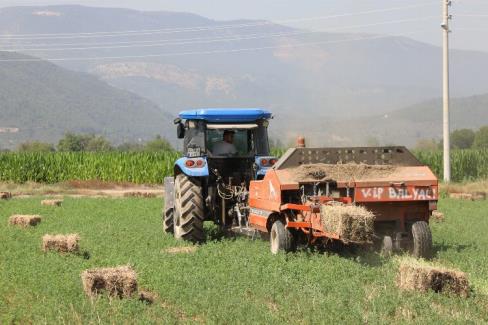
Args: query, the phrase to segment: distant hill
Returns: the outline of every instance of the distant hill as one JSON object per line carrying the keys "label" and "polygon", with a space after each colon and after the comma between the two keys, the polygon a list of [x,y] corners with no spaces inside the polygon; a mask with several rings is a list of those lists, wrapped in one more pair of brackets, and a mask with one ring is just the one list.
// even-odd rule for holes
{"label": "distant hill", "polygon": [[[0,148],[14,148],[18,143],[28,140],[36,140],[56,142],[66,131],[103,134],[114,142],[146,140],[158,134],[171,137],[173,133],[168,128],[170,116],[148,100],[123,90],[112,87],[93,76],[83,73],[70,71],[47,62],[0,62],[0,132]],[[0,60],[9,59],[30,58],[22,54],[0,52]]]}
{"label": "distant hill", "polygon": [[[343,121],[337,121],[324,130],[316,124],[309,127],[312,131],[307,134],[315,145],[330,144],[360,144],[367,145],[369,140],[377,139],[382,145],[393,144],[412,146],[420,139],[433,139],[440,140],[442,136],[442,99],[434,99],[385,114],[364,118],[351,119]],[[452,99],[450,103],[450,125],[451,131],[464,128],[476,129],[482,126],[488,125],[488,94],[484,94],[461,98]],[[324,132],[328,137],[323,137]]]}
{"label": "distant hill", "polygon": [[[431,99],[441,97],[441,48],[403,37],[339,33],[313,33],[262,21],[216,21],[188,13],[164,12],[149,12],[112,8],[97,8],[67,5],[63,6],[27,6],[0,9],[0,48],[23,49],[25,53],[43,58],[112,57],[104,60],[54,61],[58,65],[84,74],[69,72],[43,62],[38,66],[33,63],[19,63],[10,66],[20,70],[25,77],[16,79],[17,84],[35,85],[38,90],[15,88],[14,95],[28,90],[31,101],[25,106],[19,96],[5,100],[14,101],[23,110],[12,109],[8,123],[3,109],[0,127],[23,127],[17,135],[54,139],[65,130],[86,131],[106,129],[111,139],[136,138],[167,131],[174,142],[172,125],[168,118],[181,110],[196,107],[266,107],[276,115],[269,128],[272,136],[288,142],[299,134],[305,134],[312,143],[334,145],[366,143],[369,138],[377,138],[383,143],[413,144],[420,138],[440,136],[440,101]],[[451,97],[466,97],[452,104],[452,127],[477,127],[485,121],[482,101],[471,95],[488,93],[488,53],[452,50],[451,55]],[[85,73],[93,75],[115,87],[133,92],[136,96],[110,87]],[[36,118],[46,115],[50,116],[42,126],[44,131],[35,131],[40,122]],[[117,36],[106,34],[67,35],[67,33],[92,33],[117,32]],[[58,79],[43,71],[48,67],[58,72]],[[56,97],[57,109],[44,107]],[[0,91],[7,95],[8,83],[7,78],[1,81],[6,86]],[[293,46],[314,41],[313,46]],[[69,108],[69,118],[60,107]],[[61,51],[48,51],[49,48],[65,48]],[[83,49],[92,46],[105,48]],[[474,110],[469,114],[463,113],[469,109]],[[67,99],[68,93],[76,99]],[[45,108],[45,114],[36,113]],[[42,81],[48,75],[48,82]]]}
{"label": "distant hill", "polygon": [[[356,39],[377,37],[377,35],[337,33],[312,33],[262,21],[216,21],[188,13],[164,12],[144,12],[125,9],[76,6],[26,6],[5,8],[0,11],[0,35],[7,37],[0,45],[18,47],[26,45],[46,50],[23,52],[44,58],[83,57],[157,56],[125,59],[55,62],[69,68],[95,74],[113,85],[136,93],[156,103],[174,114],[183,108],[207,106],[260,106],[269,108],[287,119],[296,118],[297,110],[301,111],[300,124],[312,123],[319,117],[324,120],[347,119],[360,115],[365,116],[389,112],[441,95],[441,48],[402,37],[382,37],[358,41]],[[488,92],[488,54],[453,50],[451,55],[452,97]],[[119,33],[118,37],[93,35],[75,36],[64,35],[59,39],[46,37],[28,40],[8,39],[9,35],[39,33],[47,34],[140,31],[148,31],[144,33]],[[94,47],[90,44],[114,48],[47,51],[45,48]],[[222,51],[256,48],[257,50],[228,53],[218,53]],[[320,42],[312,46],[292,47],[306,42]],[[209,52],[213,54],[184,55],[192,52]]]}

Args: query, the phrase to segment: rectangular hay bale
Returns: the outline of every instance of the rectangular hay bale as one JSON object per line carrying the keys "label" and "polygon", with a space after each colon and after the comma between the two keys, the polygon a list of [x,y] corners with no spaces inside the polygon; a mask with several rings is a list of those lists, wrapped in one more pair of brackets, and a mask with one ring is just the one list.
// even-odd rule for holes
{"label": "rectangular hay bale", "polygon": [[118,266],[120,267],[108,268],[98,268],[85,270],[81,275],[84,290],[87,295],[91,297],[95,296],[104,292],[111,296],[122,298],[127,297],[131,297],[138,289],[136,272],[129,266]]}
{"label": "rectangular hay bale", "polygon": [[79,252],[79,240],[80,238],[78,234],[74,234],[60,235],[62,234],[55,235],[45,234],[42,239],[42,250],[45,252],[52,250],[59,252]]}
{"label": "rectangular hay bale", "polygon": [[0,192],[0,199],[4,199],[6,200],[12,198],[12,194],[9,192]]}
{"label": "rectangular hay bale", "polygon": [[321,220],[324,231],[337,234],[344,243],[371,243],[374,233],[374,214],[363,207],[352,205],[332,204],[334,205],[321,205]]}
{"label": "rectangular hay bale", "polygon": [[398,272],[397,281],[397,286],[402,289],[412,291],[418,291],[425,292],[429,290],[440,293],[451,293],[459,295],[463,297],[468,297],[470,289],[468,280],[466,274],[463,272],[430,265],[418,261],[414,259],[407,259],[401,262]]}
{"label": "rectangular hay bale", "polygon": [[35,226],[41,222],[41,216],[37,215],[13,215],[9,217],[9,224],[11,225],[15,225],[23,227]]}
{"label": "rectangular hay bale", "polygon": [[63,200],[59,199],[46,199],[48,200],[43,200],[41,201],[41,205],[50,206],[61,206]]}

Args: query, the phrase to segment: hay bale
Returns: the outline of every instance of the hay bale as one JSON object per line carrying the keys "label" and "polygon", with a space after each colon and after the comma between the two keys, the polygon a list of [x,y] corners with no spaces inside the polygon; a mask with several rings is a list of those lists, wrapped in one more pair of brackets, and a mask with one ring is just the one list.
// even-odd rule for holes
{"label": "hay bale", "polygon": [[110,296],[115,296],[120,298],[129,297],[136,293],[138,288],[137,283],[137,276],[135,271],[129,266],[118,266],[120,267],[108,268],[98,268],[85,270],[81,275],[84,290],[87,295],[91,297],[95,296],[104,292]]}
{"label": "hay bale", "polygon": [[59,199],[50,199],[46,200],[43,200],[41,201],[41,205],[50,206],[61,206],[61,205],[63,202],[63,200]]}
{"label": "hay bale", "polygon": [[344,243],[368,243],[372,242],[374,231],[374,214],[363,207],[352,205],[333,204],[329,205],[321,205],[321,220],[324,231],[337,234]]}
{"label": "hay bale", "polygon": [[437,210],[433,210],[435,211],[432,211],[432,218],[437,222],[443,222],[445,219],[445,217],[443,213]]}
{"label": "hay bale", "polygon": [[4,199],[6,200],[12,198],[12,194],[9,192],[0,192],[0,199]]}
{"label": "hay bale", "polygon": [[439,293],[450,293],[459,295],[468,298],[470,289],[468,280],[465,273],[457,270],[453,270],[431,265],[412,258],[405,258],[400,264],[397,279],[397,286],[402,289],[412,291],[418,291],[425,292],[429,290]]}
{"label": "hay bale", "polygon": [[42,239],[42,250],[45,252],[52,250],[59,252],[79,252],[79,240],[80,238],[78,234],[56,235],[45,234]]}
{"label": "hay bale", "polygon": [[451,198],[465,200],[473,200],[471,201],[485,200],[487,194],[484,192],[476,192],[472,193],[450,193],[449,196]]}
{"label": "hay bale", "polygon": [[41,222],[41,217],[38,215],[13,215],[9,217],[9,224],[11,225],[15,225],[23,227],[35,226]]}

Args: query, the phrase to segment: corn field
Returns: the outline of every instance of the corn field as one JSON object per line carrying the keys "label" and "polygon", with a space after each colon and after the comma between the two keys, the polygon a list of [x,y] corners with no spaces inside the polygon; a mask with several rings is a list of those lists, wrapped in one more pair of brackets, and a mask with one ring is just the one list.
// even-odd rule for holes
{"label": "corn field", "polygon": [[[98,153],[71,152],[43,153],[0,153],[0,181],[8,182],[23,183],[30,181],[41,183],[55,183],[72,180],[95,180],[111,182],[130,182],[140,184],[161,184],[165,176],[171,175],[174,162],[180,155],[178,152],[169,151],[156,153],[142,152],[120,152]],[[452,180],[457,181],[484,179],[488,179],[488,150],[455,150],[451,152]],[[438,177],[442,179],[442,151],[418,151],[413,152],[421,162],[429,166]],[[280,156],[284,151],[282,150],[273,150],[273,155]]]}
{"label": "corn field", "polygon": [[[466,181],[484,179],[488,179],[488,149],[482,149],[478,150],[472,149],[468,149],[464,150],[455,150],[451,151],[451,179],[454,181]],[[443,174],[443,151],[417,151],[413,153],[423,164],[428,165],[437,176],[442,180]]]}
{"label": "corn field", "polygon": [[162,184],[164,176],[172,173],[174,161],[181,155],[176,152],[169,151],[156,153],[120,152],[98,153],[70,152],[44,153],[0,153],[0,181],[6,181],[18,183],[24,183],[29,181],[43,183],[55,183],[72,180],[95,180],[115,182],[129,182],[141,184]]}

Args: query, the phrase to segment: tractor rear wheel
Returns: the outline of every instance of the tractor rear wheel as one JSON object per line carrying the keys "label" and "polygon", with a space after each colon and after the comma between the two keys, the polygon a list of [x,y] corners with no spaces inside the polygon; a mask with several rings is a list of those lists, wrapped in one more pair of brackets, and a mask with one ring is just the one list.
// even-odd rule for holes
{"label": "tractor rear wheel", "polygon": [[276,220],[273,224],[270,235],[271,253],[276,255],[280,251],[289,252],[293,250],[295,245],[295,241],[293,235],[288,228],[287,229],[281,220]]}
{"label": "tractor rear wheel", "polygon": [[412,231],[413,240],[412,255],[418,258],[423,258],[427,259],[431,258],[432,254],[432,236],[430,228],[428,223],[424,221],[418,221],[413,223],[411,231]]}
{"label": "tractor rear wheel", "polygon": [[163,211],[162,215],[163,227],[163,231],[166,233],[170,234],[174,233],[174,208],[167,208],[169,209],[164,208]]}
{"label": "tractor rear wheel", "polygon": [[179,174],[175,180],[175,198],[173,215],[174,227],[174,237],[177,239],[182,239],[193,242],[202,242],[204,239],[203,223],[204,219],[204,202],[202,192],[201,184],[199,180],[195,178],[191,178],[183,174]]}

